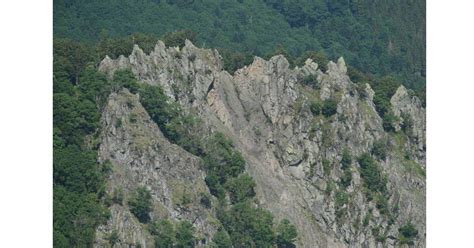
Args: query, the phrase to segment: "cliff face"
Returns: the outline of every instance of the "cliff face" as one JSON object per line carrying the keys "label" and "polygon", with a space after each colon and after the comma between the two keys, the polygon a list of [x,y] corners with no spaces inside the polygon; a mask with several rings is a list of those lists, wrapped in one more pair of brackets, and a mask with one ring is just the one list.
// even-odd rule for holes
{"label": "cliff face", "polygon": [[[317,64],[309,60],[302,68],[289,69],[288,61],[282,56],[276,56],[267,61],[256,57],[251,65],[238,70],[233,76],[223,70],[222,61],[217,51],[197,48],[188,41],[182,49],[166,47],[159,41],[152,53],[146,55],[136,45],[131,55],[113,60],[107,57],[101,63],[99,69],[111,76],[118,69],[131,69],[141,83],[160,85],[171,99],[180,103],[186,111],[194,111],[203,121],[203,130],[222,132],[231,138],[246,160],[246,171],[256,180],[256,193],[259,204],[274,214],[277,219],[288,218],[298,229],[298,247],[393,247],[398,245],[399,228],[408,222],[414,223],[419,233],[414,246],[425,247],[425,112],[418,99],[401,86],[391,100],[392,113],[399,118],[395,126],[396,132],[384,132],[382,118],[377,114],[373,100],[374,93],[369,85],[355,85],[349,78],[344,60],[340,58],[337,63],[329,62],[327,72],[320,71]],[[121,187],[126,195],[139,186],[145,186],[151,190],[154,207],[153,216],[178,220],[185,219],[192,222],[202,240],[201,245],[210,241],[218,226],[213,208],[207,209],[199,204],[199,194],[209,192],[204,181],[205,173],[199,168],[199,159],[166,139],[140,104],[137,96],[125,90],[111,95],[102,117],[103,128],[99,158],[113,162],[113,172],[109,181],[109,192]],[[112,205],[112,216],[108,223],[97,230],[97,246],[102,246],[110,230],[117,230],[121,241],[114,247],[126,247],[130,244],[140,244],[144,247],[153,247],[152,237],[134,218],[125,203]],[[365,153],[371,153],[378,142],[388,152],[376,161],[386,179],[385,207],[380,207],[380,201],[368,196],[357,158]],[[326,116],[312,112],[313,103],[322,103],[334,99],[338,106],[335,114]],[[302,80],[309,77],[315,77],[318,87],[314,89],[304,85]],[[348,166],[342,167],[343,153],[348,151],[352,158]],[[349,174],[352,178],[347,185],[342,182]],[[184,194],[191,199],[184,204],[181,200]]]}

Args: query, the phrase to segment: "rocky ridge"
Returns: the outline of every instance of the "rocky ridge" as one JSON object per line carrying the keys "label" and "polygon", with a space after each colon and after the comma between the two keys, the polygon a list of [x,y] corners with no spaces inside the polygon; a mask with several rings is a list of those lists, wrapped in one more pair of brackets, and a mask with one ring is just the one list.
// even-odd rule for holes
{"label": "rocky ridge", "polygon": [[[232,75],[223,70],[222,59],[216,50],[197,48],[187,40],[183,48],[166,47],[160,40],[151,54],[146,54],[136,45],[131,55],[113,60],[106,56],[98,68],[112,77],[117,69],[131,69],[140,82],[160,86],[171,99],[180,103],[184,110],[196,112],[203,121],[203,129],[210,132],[219,131],[231,138],[247,161],[246,170],[256,181],[256,193],[259,204],[273,213],[277,219],[287,218],[298,228],[298,247],[397,247],[398,228],[411,220],[419,232],[414,247],[425,247],[425,111],[418,100],[401,85],[391,100],[393,113],[399,118],[395,133],[386,132],[373,102],[374,93],[369,85],[358,86],[349,79],[344,59],[329,63],[325,72],[318,69],[318,65],[309,59],[302,68],[291,69],[287,60],[281,55],[265,60],[256,56],[252,64],[238,70]],[[138,96],[125,91],[111,94],[102,118],[103,127],[100,154],[102,160],[110,160],[115,168],[109,183],[109,192],[121,186],[126,194],[138,186],[146,186],[151,190],[154,204],[154,215],[176,220],[187,219],[197,228],[203,246],[211,240],[218,224],[212,209],[206,209],[199,205],[198,194],[209,192],[203,180],[205,175],[198,165],[198,158],[166,140],[140,104]],[[371,152],[375,143],[382,141],[391,148],[384,159],[377,160],[387,179],[389,215],[380,212],[374,199],[368,200],[356,158],[362,154]],[[114,247],[124,247],[139,243],[144,247],[154,247],[149,233],[137,222],[124,205],[113,204],[112,216],[107,225],[99,227],[96,244],[99,248],[106,241],[103,237],[113,229],[118,229],[121,242]],[[312,114],[311,102],[323,103],[329,99],[337,101],[337,112],[330,116]],[[344,149],[349,150],[353,158],[349,168],[352,179],[348,188],[340,186],[344,171],[340,163]],[[309,76],[317,77],[318,88],[314,89],[302,84],[302,79]],[[186,207],[178,200],[185,193],[192,199]],[[348,196],[341,202],[338,198],[342,195]],[[130,123],[130,115],[136,120]],[[121,125],[116,124],[121,119]]]}

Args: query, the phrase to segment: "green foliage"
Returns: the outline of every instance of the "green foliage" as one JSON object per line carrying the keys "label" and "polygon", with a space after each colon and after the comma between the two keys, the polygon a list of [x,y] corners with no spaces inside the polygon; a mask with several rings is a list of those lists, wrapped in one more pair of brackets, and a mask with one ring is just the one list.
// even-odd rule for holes
{"label": "green foliage", "polygon": [[227,49],[221,48],[223,49],[219,49],[219,54],[222,56],[224,64],[224,69],[230,73],[232,74],[238,69],[242,68],[247,65],[251,64],[253,60],[253,56],[249,53],[236,52],[229,49]]}
{"label": "green foliage", "polygon": [[335,197],[335,204],[337,208],[339,208],[348,203],[348,198],[349,200],[347,193],[344,191],[337,191]]}
{"label": "green foliage", "polygon": [[383,121],[383,127],[385,131],[390,132],[395,132],[395,130],[394,123],[398,121],[398,117],[393,114],[394,113],[389,112],[385,114],[382,119]]}
{"label": "green foliage", "polygon": [[53,39],[53,48],[53,82],[59,80],[55,82],[63,82],[63,78],[73,84],[78,84],[80,80],[78,79],[83,72],[89,62],[94,60],[94,55],[92,47],[85,43],[76,41],[69,39]]}
{"label": "green foliage", "polygon": [[322,110],[321,111],[324,116],[329,117],[337,113],[337,104],[336,100],[332,99],[328,99],[323,102]]}
{"label": "green foliage", "polygon": [[278,248],[292,248],[296,247],[294,243],[296,240],[297,236],[297,232],[296,228],[292,225],[290,223],[287,219],[283,219],[277,227],[276,232],[276,243]]}
{"label": "green foliage", "polygon": [[401,119],[402,117],[403,121],[400,126],[401,126],[402,131],[409,137],[412,137],[413,135],[412,130],[414,123],[413,125],[413,120],[410,115],[404,112],[401,115]]}
{"label": "green foliage", "polygon": [[191,248],[195,246],[194,229],[193,225],[187,221],[183,221],[178,224],[178,225],[176,229],[176,243],[175,247],[178,248]]}
{"label": "green foliage", "polygon": [[[329,61],[329,60],[324,52],[318,51],[306,51],[306,52],[296,59],[296,64],[299,66],[303,66],[305,63],[307,59],[311,59],[314,62],[318,64],[318,68],[322,70],[321,71],[325,72],[327,69],[327,65]],[[313,80],[312,80],[312,82],[317,82]]]}
{"label": "green foliage", "polygon": [[363,225],[364,227],[368,226],[369,223],[371,218],[372,217],[370,213],[369,213],[364,217],[363,221]]}
{"label": "green foliage", "polygon": [[398,88],[401,84],[396,78],[389,76],[381,78],[370,84],[375,93],[373,100],[377,111],[381,117],[383,117],[390,112],[390,102],[391,98],[395,93]]}
{"label": "green foliage", "polygon": [[126,69],[124,70],[118,70],[114,72],[113,79],[112,84],[113,82],[113,87],[118,90],[122,89],[123,88],[127,88],[130,92],[135,94],[139,91],[140,87],[133,73],[130,69]]}
{"label": "green foliage", "polygon": [[134,33],[128,36],[131,32],[121,37],[110,37],[105,31],[100,35],[100,39],[99,39],[95,49],[99,60],[103,59],[106,55],[114,59],[119,57],[120,55],[127,56],[131,53],[135,44],[136,44],[146,53],[150,53],[154,48],[159,38],[152,34]]}
{"label": "green foliage", "polygon": [[385,160],[387,156],[388,151],[386,150],[390,149],[388,147],[389,145],[387,140],[385,139],[381,139],[374,142],[374,143],[371,151],[372,155],[382,160]]}
{"label": "green foliage", "polygon": [[232,242],[229,235],[228,234],[223,228],[219,228],[219,229],[216,233],[213,238],[213,245],[210,247],[219,248],[232,248]]}
{"label": "green foliage", "polygon": [[201,193],[200,198],[200,203],[207,208],[208,208],[208,209],[212,207],[212,205],[211,196],[207,193]]}
{"label": "green foliage", "polygon": [[231,203],[236,203],[241,202],[247,199],[249,199],[255,196],[255,193],[254,188],[256,185],[253,179],[253,178],[246,174],[244,174],[237,177],[230,178],[226,183],[225,186],[230,195]]}
{"label": "green foliage", "polygon": [[99,124],[100,113],[99,113],[95,104],[87,99],[81,100],[77,97],[68,95],[64,93],[58,93],[53,95],[53,126],[62,134],[61,137],[64,140],[65,144],[82,144],[84,136],[95,131]]}
{"label": "green foliage", "polygon": [[165,136],[172,142],[181,146],[186,150],[194,154],[198,155],[202,153],[202,145],[200,139],[198,138],[199,134],[198,120],[192,115],[185,114],[177,103],[171,102],[165,94],[162,88],[158,86],[144,85],[139,88],[140,98],[140,102],[149,114],[152,119],[156,122]]}
{"label": "green foliage", "polygon": [[376,197],[376,206],[380,213],[385,215],[389,214],[389,207],[388,200],[385,196],[385,195],[378,194]]}
{"label": "green foliage", "polygon": [[185,40],[187,39],[194,43],[196,39],[197,34],[193,31],[188,29],[184,30],[180,30],[180,31],[166,33],[163,37],[163,41],[167,46],[176,47],[183,47],[185,44]]}
{"label": "green foliage", "polygon": [[145,223],[149,222],[150,218],[149,214],[152,210],[152,200],[150,191],[144,187],[138,187],[131,198],[128,202],[129,208],[130,206],[130,211],[135,215],[140,222]]}
{"label": "green foliage", "polygon": [[342,190],[337,190],[335,196],[335,203],[336,213],[336,217],[339,221],[343,217],[346,211],[344,207],[344,205],[348,204],[349,200],[349,197],[346,192]]}
{"label": "green foliage", "polygon": [[340,177],[340,182],[343,188],[347,188],[351,183],[352,179],[352,173],[350,167],[350,166],[352,162],[352,156],[347,148],[346,147],[343,151],[343,152],[341,160],[341,167],[343,171],[343,174],[341,178]]}
{"label": "green foliage", "polygon": [[53,63],[53,180],[53,235],[55,247],[89,247],[93,245],[96,227],[105,222],[110,214],[103,204],[105,195],[105,180],[110,170],[106,163],[102,164],[97,163],[97,146],[88,147],[84,142],[86,136],[95,134],[99,126],[100,109],[108,94],[109,85],[104,75],[87,65],[95,60],[93,49],[88,45],[65,39],[63,40],[54,40]]}
{"label": "green foliage", "polygon": [[96,164],[97,156],[95,152],[91,151],[84,151],[76,146],[69,146],[63,149],[55,149],[53,152],[53,181],[55,186],[61,186],[68,191],[87,194],[93,192],[98,192],[104,185],[104,181],[105,173],[102,173],[101,167]]}
{"label": "green foliage", "polygon": [[155,242],[155,246],[158,248],[173,248],[173,245],[175,241],[175,231],[173,225],[170,221],[166,220],[160,220],[156,222],[154,222],[149,224],[149,229],[150,233],[154,236]]}
{"label": "green foliage", "polygon": [[320,114],[321,112],[321,103],[317,101],[313,101],[315,100],[311,101],[310,106],[310,110],[312,113],[312,114],[316,116]]}
{"label": "green foliage", "polygon": [[231,238],[233,244],[235,248],[254,247],[272,247],[275,240],[275,235],[272,227],[273,223],[273,217],[268,211],[258,208],[253,207],[250,202],[247,201],[238,203],[233,206],[230,211],[223,214],[225,216],[220,216],[220,219]]}
{"label": "green foliage", "polygon": [[117,230],[114,229],[109,235],[107,238],[110,244],[112,248],[116,242],[117,243],[118,240],[119,242],[119,236]]}
{"label": "green foliage", "polygon": [[97,194],[93,192],[89,193],[82,193],[71,191],[61,185],[55,184],[53,190],[53,204],[54,208],[53,215],[54,240],[53,242],[55,247],[91,247],[93,243],[97,226],[105,223],[109,215],[108,210],[98,202],[100,199]]}
{"label": "green foliage", "polygon": [[341,162],[342,169],[344,170],[350,166],[352,162],[352,156],[350,152],[347,148],[345,148],[342,155]]}
{"label": "green foliage", "polygon": [[[364,71],[377,75],[386,75],[392,73],[409,86],[423,88],[425,79],[425,1],[397,1],[383,0],[376,3],[367,0],[353,1],[295,0],[277,1],[273,0],[257,1],[207,1],[169,0],[165,1],[147,0],[138,2],[129,0],[117,2],[112,0],[95,1],[89,2],[56,0],[53,5],[54,21],[53,29],[55,37],[66,37],[77,40],[88,41],[96,41],[103,37],[121,37],[138,31],[159,36],[184,28],[189,28],[198,34],[195,41],[198,45],[231,49],[243,53],[249,53],[262,56],[272,52],[277,46],[282,46],[293,56],[299,56],[308,51],[317,51],[332,58],[343,55],[348,63]],[[137,35],[132,39],[119,42],[130,50],[133,43],[146,41]],[[165,44],[170,45],[182,44],[183,36],[189,38],[183,30],[183,34],[177,35]],[[316,60],[320,66],[327,65]]]}
{"label": "green foliage", "polygon": [[329,160],[325,159],[323,159],[322,162],[322,164],[324,172],[325,175],[329,175],[331,170],[331,164]]}
{"label": "green foliage", "polygon": [[407,223],[398,229],[399,233],[399,240],[400,244],[404,244],[413,245],[415,240],[418,235],[418,231],[414,225],[410,222]]}
{"label": "green foliage", "polygon": [[206,154],[203,159],[206,171],[207,171],[207,176],[205,180],[212,194],[218,197],[223,197],[224,190],[223,186],[229,178],[236,177],[243,172],[244,168],[245,162],[242,156],[239,152],[234,150],[232,142],[221,133],[216,133],[208,142],[206,146]]}
{"label": "green foliage", "polygon": [[346,168],[348,169],[343,170],[343,174],[341,178],[340,177],[340,182],[343,188],[347,188],[351,184],[352,180],[352,173],[350,169],[351,168]]}
{"label": "green foliage", "polygon": [[358,158],[358,162],[360,166],[359,170],[362,178],[364,181],[366,187],[372,192],[378,192],[384,194],[387,192],[386,183],[387,179],[383,176],[382,172],[377,163],[373,158],[373,157],[366,153],[364,153]]}
{"label": "green foliage", "polygon": [[285,48],[285,47],[280,44],[278,44],[274,50],[268,53],[264,56],[265,58],[265,59],[269,60],[273,57],[279,55],[283,55],[287,60],[289,64],[289,68],[293,68],[294,66],[294,60],[292,54],[289,53]]}
{"label": "green foliage", "polygon": [[315,89],[319,89],[320,86],[317,80],[317,76],[312,74],[311,74],[302,78],[302,83],[305,85],[307,85]]}

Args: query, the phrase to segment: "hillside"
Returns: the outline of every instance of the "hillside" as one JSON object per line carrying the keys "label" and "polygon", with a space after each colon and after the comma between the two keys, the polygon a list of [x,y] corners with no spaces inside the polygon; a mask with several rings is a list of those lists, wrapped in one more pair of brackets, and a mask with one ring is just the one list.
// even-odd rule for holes
{"label": "hillside", "polygon": [[[420,100],[404,87],[390,85],[375,91],[364,80],[353,81],[343,58],[320,65],[307,59],[302,67],[291,68],[285,56],[277,55],[267,60],[257,57],[249,64],[231,74],[224,70],[224,61],[217,50],[197,48],[187,39],[181,47],[168,47],[160,41],[146,53],[136,44],[131,53],[113,58],[105,56],[96,68],[92,62],[76,77],[72,65],[82,61],[73,55],[65,43],[56,43],[54,85],[54,123],[55,247],[81,246],[158,247],[174,244],[176,248],[212,245],[218,247],[392,247],[404,246],[425,247],[425,110]],[[365,76],[351,73],[361,79]]]}
{"label": "hillside", "polygon": [[393,75],[408,88],[424,90],[425,80],[425,1],[409,0],[396,1],[340,0],[335,1],[319,0],[287,0],[283,1],[265,0],[226,0],[220,1],[198,0],[148,0],[138,1],[124,0],[120,1],[108,0],[98,1],[54,0],[54,34],[56,38],[69,38],[79,41],[95,42],[104,37],[121,37],[138,32],[159,37],[166,33],[186,29],[194,31],[197,35],[195,43],[201,47],[221,48],[250,55],[265,56],[285,48],[291,57],[297,57],[309,51],[319,51],[334,60],[341,56],[345,57],[349,64],[361,71],[379,76]]}

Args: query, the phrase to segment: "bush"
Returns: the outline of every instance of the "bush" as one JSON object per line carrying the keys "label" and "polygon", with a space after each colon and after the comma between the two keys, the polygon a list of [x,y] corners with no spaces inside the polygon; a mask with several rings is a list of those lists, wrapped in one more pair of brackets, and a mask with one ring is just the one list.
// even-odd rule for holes
{"label": "bush", "polygon": [[242,156],[238,151],[235,151],[231,140],[227,139],[222,133],[216,133],[209,141],[206,147],[207,154],[204,157],[204,164],[207,172],[206,183],[209,186],[211,193],[217,197],[223,197],[223,190],[222,185],[224,185],[229,178],[236,177],[244,171],[245,161]]}
{"label": "bush", "polygon": [[117,230],[114,229],[107,238],[107,239],[109,242],[112,248],[119,240],[119,236]]}
{"label": "bush", "polygon": [[272,227],[273,225],[273,217],[270,212],[262,209],[253,207],[250,202],[246,201],[234,205],[231,210],[219,218],[228,232],[235,248],[258,247],[273,247],[275,240],[275,234]]}
{"label": "bush", "polygon": [[254,188],[256,185],[254,181],[251,177],[246,174],[244,174],[236,178],[232,178],[225,183],[225,188],[226,188],[230,195],[231,202],[234,204],[245,200],[251,198],[255,196],[255,193]]}
{"label": "bush", "polygon": [[317,115],[321,114],[321,103],[320,103],[316,101],[311,101],[310,106],[310,111],[311,111],[313,115],[317,116]]}
{"label": "bush", "polygon": [[376,198],[376,207],[379,211],[381,214],[385,214],[385,215],[389,213],[389,207],[388,200],[384,195],[378,194]]}
{"label": "bush", "polygon": [[344,191],[337,191],[335,197],[335,204],[337,208],[339,208],[343,206],[348,203],[349,198],[348,197],[347,193]]}
{"label": "bush", "polygon": [[154,235],[155,241],[155,246],[158,248],[172,248],[175,241],[175,231],[173,226],[171,222],[167,220],[160,220],[160,221],[152,223],[149,226],[149,230],[152,235]]}
{"label": "bush", "polygon": [[211,247],[220,248],[232,248],[232,242],[229,235],[227,233],[223,228],[219,228],[219,229],[216,233],[213,238],[213,246]]}
{"label": "bush", "polygon": [[399,240],[400,244],[404,244],[413,245],[414,243],[414,241],[418,235],[418,231],[415,227],[411,222],[408,223],[398,229],[399,233]]}
{"label": "bush", "polygon": [[390,112],[384,115],[382,119],[383,121],[383,127],[385,131],[390,132],[395,132],[395,128],[394,125],[397,120],[398,122],[398,118]]}
{"label": "bush", "polygon": [[317,76],[312,74],[306,76],[302,79],[302,83],[305,85],[312,87],[314,89],[319,89],[320,87],[320,86],[317,80]]}
{"label": "bush", "polygon": [[178,226],[176,230],[176,248],[191,248],[195,246],[194,228],[192,224],[187,221],[183,221],[178,224]]}
{"label": "bush", "polygon": [[141,103],[155,123],[159,126],[165,137],[167,137],[170,141],[179,145],[189,152],[195,155],[201,155],[203,152],[200,136],[199,121],[195,116],[185,114],[177,103],[173,102],[169,102],[168,96],[164,92],[162,88],[158,86],[144,85],[139,90]]}
{"label": "bush", "polygon": [[211,208],[212,206],[211,196],[209,194],[205,193],[201,193],[200,203],[207,208]]}
{"label": "bush", "polygon": [[376,157],[382,160],[384,160],[386,159],[388,146],[387,140],[382,139],[375,142],[374,142],[371,153]]}
{"label": "bush", "polygon": [[325,159],[323,159],[322,162],[322,164],[324,172],[325,175],[329,175],[332,168],[331,167],[331,162],[329,160]]}
{"label": "bush", "polygon": [[391,98],[395,93],[397,89],[401,84],[394,78],[389,76],[377,80],[376,82],[371,85],[375,93],[374,98],[374,102],[377,111],[382,118],[387,114],[390,110],[391,103],[390,102]]}
{"label": "bush", "polygon": [[218,198],[223,198],[225,195],[225,190],[221,183],[219,177],[216,175],[218,174],[210,174],[206,176],[205,181],[210,191],[210,193]]}
{"label": "bush", "polygon": [[114,87],[119,90],[123,87],[128,89],[130,92],[135,94],[139,92],[140,86],[137,81],[134,74],[133,73],[130,69],[125,69],[127,70],[119,70],[115,71],[112,82]]}
{"label": "bush", "polygon": [[333,99],[329,99],[323,102],[322,110],[322,114],[327,117],[329,117],[337,113],[337,102]]}
{"label": "bush", "polygon": [[348,168],[352,162],[352,157],[348,149],[346,147],[343,151],[341,162],[342,168],[344,170]]}
{"label": "bush", "polygon": [[344,188],[348,188],[346,187],[350,186],[352,179],[352,173],[350,169],[349,168],[345,170],[344,169],[343,175],[340,180],[341,184]]}
{"label": "bush", "polygon": [[369,154],[365,153],[358,158],[358,162],[360,166],[360,172],[361,176],[364,181],[367,188],[372,192],[379,192],[383,194],[387,193],[386,184],[386,178],[382,174],[382,172],[375,161]]}
{"label": "bush", "polygon": [[145,223],[149,222],[150,220],[149,212],[152,210],[152,200],[151,195],[149,190],[144,187],[139,187],[134,193],[132,197],[129,201],[128,203],[130,207],[130,211],[137,217],[140,222]]}
{"label": "bush", "polygon": [[287,219],[283,219],[276,229],[276,243],[278,248],[293,248],[297,246],[293,243],[296,241],[297,236],[297,232],[296,228],[292,225],[290,223]]}

